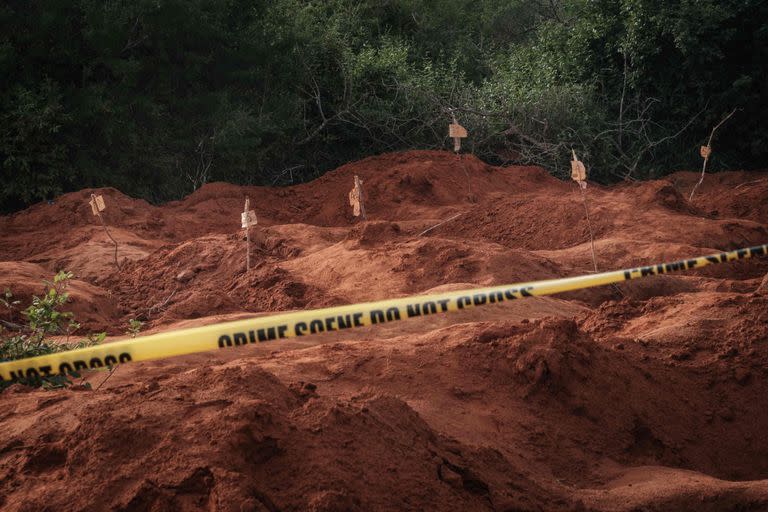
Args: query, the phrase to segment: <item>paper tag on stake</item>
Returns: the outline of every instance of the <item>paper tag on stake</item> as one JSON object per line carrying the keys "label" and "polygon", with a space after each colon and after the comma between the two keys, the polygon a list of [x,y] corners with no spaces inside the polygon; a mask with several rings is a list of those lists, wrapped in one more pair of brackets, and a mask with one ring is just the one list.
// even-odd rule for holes
{"label": "paper tag on stake", "polygon": [[354,188],[350,191],[348,196],[350,205],[353,207],[353,215],[356,217],[360,216],[364,220],[366,220],[366,216],[364,204],[365,198],[365,194],[362,187],[363,182],[356,174],[354,177]]}
{"label": "paper tag on stake", "polygon": [[453,123],[449,125],[449,137],[454,138],[465,138],[468,136],[468,132],[464,127],[457,123]]}
{"label": "paper tag on stake", "polygon": [[100,212],[105,210],[105,205],[104,200],[102,195],[97,195],[91,194],[91,198],[89,202],[90,206],[91,206],[93,215],[95,216],[99,215]]}
{"label": "paper tag on stake", "polygon": [[571,162],[572,172],[571,176],[573,180],[585,184],[581,187],[586,189],[586,169],[584,164],[577,157],[574,150],[572,150],[573,158]]}
{"label": "paper tag on stake", "polygon": [[360,201],[359,192],[356,186],[349,193],[349,203],[353,208],[353,214],[355,217],[360,216],[361,212],[360,207]]}
{"label": "paper tag on stake", "polygon": [[581,161],[576,160],[571,162],[572,166],[572,179],[576,181],[586,181],[586,169],[584,165]]}
{"label": "paper tag on stake", "polygon": [[449,137],[453,138],[454,144],[454,151],[458,153],[461,148],[461,139],[468,137],[468,132],[464,127],[459,124],[455,122],[449,125]]}
{"label": "paper tag on stake", "polygon": [[252,226],[257,225],[257,218],[256,214],[254,210],[250,210],[247,212],[241,212],[241,227],[244,229],[248,228]]}
{"label": "paper tag on stake", "polygon": [[711,146],[701,146],[700,149],[700,154],[702,158],[707,159],[711,154],[712,150]]}

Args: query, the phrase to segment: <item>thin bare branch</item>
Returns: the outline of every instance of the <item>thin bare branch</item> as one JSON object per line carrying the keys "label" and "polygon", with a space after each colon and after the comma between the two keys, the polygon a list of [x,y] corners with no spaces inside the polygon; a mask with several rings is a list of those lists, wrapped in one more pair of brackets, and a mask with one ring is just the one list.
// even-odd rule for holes
{"label": "thin bare branch", "polygon": [[[692,201],[694,195],[696,190],[703,182],[710,154],[708,152],[705,157],[703,162],[701,175],[699,181],[696,183],[691,191],[689,198],[689,201]],[[709,137],[707,144],[707,148],[711,148],[711,144],[716,130],[725,123],[728,119],[734,115],[738,108],[734,108],[731,112],[720,121],[712,130]]]}

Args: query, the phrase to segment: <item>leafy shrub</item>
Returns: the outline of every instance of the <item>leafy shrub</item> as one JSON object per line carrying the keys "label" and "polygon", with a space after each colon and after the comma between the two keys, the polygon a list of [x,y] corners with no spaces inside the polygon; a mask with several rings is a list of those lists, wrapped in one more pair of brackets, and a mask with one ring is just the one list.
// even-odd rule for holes
{"label": "leafy shrub", "polygon": [[498,163],[509,159],[540,164],[557,173],[566,171],[571,146],[578,150],[595,177],[603,181],[651,177],[701,163],[696,150],[714,124],[735,107],[743,108],[719,135],[712,168],[763,167],[768,156],[767,95],[763,93],[768,65],[768,3],[761,0],[708,0],[681,2],[654,0],[559,0],[533,2],[520,0],[328,0],[324,1],[168,0],[121,2],[42,0],[38,2],[7,2],[0,9],[0,181],[0,211],[11,211],[59,193],[90,186],[114,186],[128,194],[157,202],[177,198],[211,180],[248,184],[285,184],[308,180],[343,163],[363,156],[400,149],[450,147],[446,134],[450,109],[463,109],[459,120],[471,131],[464,148]]}
{"label": "leafy shrub", "polygon": [[[70,299],[67,290],[68,282],[74,275],[70,272],[61,271],[54,276],[53,281],[45,281],[46,289],[42,296],[33,296],[31,304],[20,312],[23,324],[7,323],[5,327],[0,326],[0,362],[33,357],[94,345],[102,342],[106,337],[106,333],[92,334],[78,341],[70,342],[69,339],[81,326],[75,321],[72,313],[61,310]],[[20,380],[22,384],[38,387],[60,387],[71,384],[70,377],[80,377],[77,373],[68,375],[42,376]],[[6,290],[0,302],[9,312],[14,313],[19,301],[14,300],[10,290]],[[65,341],[54,341],[51,336],[65,336]]]}

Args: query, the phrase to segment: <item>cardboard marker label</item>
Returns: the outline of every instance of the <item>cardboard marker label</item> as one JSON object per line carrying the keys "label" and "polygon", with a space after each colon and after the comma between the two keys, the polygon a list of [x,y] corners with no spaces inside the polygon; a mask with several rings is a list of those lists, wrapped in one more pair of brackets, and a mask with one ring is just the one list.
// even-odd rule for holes
{"label": "cardboard marker label", "polygon": [[454,138],[465,138],[468,136],[468,132],[464,127],[457,123],[453,123],[449,125],[449,137]]}
{"label": "cardboard marker label", "polygon": [[355,217],[362,216],[363,220],[366,220],[365,209],[363,204],[364,198],[364,193],[362,187],[362,182],[356,174],[354,177],[354,188],[350,191],[348,196],[349,200],[349,204],[353,207],[353,214]]}
{"label": "cardboard marker label", "polygon": [[454,150],[457,154],[461,148],[461,139],[467,137],[468,133],[466,129],[458,123],[455,122],[449,125],[449,137],[453,138],[454,144]]}
{"label": "cardboard marker label", "polygon": [[105,210],[105,205],[104,200],[102,195],[97,196],[92,194],[89,203],[92,209],[93,216],[97,216],[101,212]]}
{"label": "cardboard marker label", "polygon": [[583,181],[586,186],[586,178],[587,178],[585,165],[579,160],[578,160],[574,150],[573,154],[573,158],[571,162],[572,172],[571,176],[573,180],[581,183]]}
{"label": "cardboard marker label", "polygon": [[700,149],[700,154],[702,158],[707,159],[711,154],[712,150],[710,146],[701,146]]}
{"label": "cardboard marker label", "polygon": [[257,225],[257,218],[256,214],[254,210],[249,210],[249,211],[241,213],[241,228],[246,229],[252,226]]}
{"label": "cardboard marker label", "polygon": [[349,202],[353,209],[353,214],[355,217],[360,216],[361,212],[360,207],[360,200],[359,193],[357,188],[353,188],[349,193]]}

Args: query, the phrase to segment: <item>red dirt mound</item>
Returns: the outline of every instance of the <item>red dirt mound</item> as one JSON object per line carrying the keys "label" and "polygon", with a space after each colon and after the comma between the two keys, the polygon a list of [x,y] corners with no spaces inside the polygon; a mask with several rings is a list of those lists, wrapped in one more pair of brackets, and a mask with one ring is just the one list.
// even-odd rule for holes
{"label": "red dirt mound", "polygon": [[254,264],[250,272],[246,272],[243,242],[238,235],[208,235],[177,244],[166,245],[141,261],[127,263],[121,272],[108,280],[105,284],[120,299],[122,310],[135,312],[138,319],[164,323],[187,318],[196,318],[208,315],[246,311],[275,311],[323,306],[337,302],[304,283],[299,276],[294,277],[280,267],[279,263],[288,254],[294,254],[298,249],[289,247],[283,239],[269,237],[260,245],[254,244]]}
{"label": "red dirt mound", "polygon": [[[83,377],[92,386],[46,391],[15,385],[0,393],[0,509],[5,510],[214,510],[295,511],[378,510],[615,511],[662,510],[768,510],[768,416],[765,405],[768,359],[768,260],[750,260],[550,297],[529,299],[329,335],[120,366],[113,375],[93,371]],[[109,189],[84,190],[0,219],[0,290],[8,285],[25,303],[59,268],[74,271],[71,309],[87,329],[121,335],[129,319],[140,318],[151,332],[277,311],[311,308],[430,292],[586,274],[594,269],[582,194],[573,182],[561,182],[536,167],[492,167],[471,156],[434,150],[381,155],[350,163],[310,183],[277,189],[209,183],[182,200],[156,207]],[[764,173],[731,172],[708,175],[691,203],[687,199],[698,173],[676,173],[662,180],[605,187],[590,184],[586,192],[598,268],[607,271],[768,242],[768,182]],[[260,221],[251,231],[252,269],[245,270],[246,244],[238,219],[247,195]],[[364,181],[368,222],[353,218],[347,199],[355,174]],[[105,222],[118,243],[119,271],[113,260],[114,246],[87,204],[91,191],[106,196]]]}
{"label": "red dirt mound", "polygon": [[[697,246],[717,248],[735,247],[741,244],[756,244],[768,238],[768,215],[756,221],[734,218],[712,219],[687,202],[669,182],[660,181],[608,188],[589,186],[587,193],[593,235],[596,239],[605,238],[621,233],[627,238],[646,241],[687,243]],[[586,221],[583,199],[576,184],[561,191],[562,184],[557,187],[522,192],[500,192],[472,207],[467,207],[466,213],[431,232],[431,236],[450,235],[481,238],[507,246],[538,250],[562,249],[589,242],[589,225]]]}
{"label": "red dirt mound", "polygon": [[[73,313],[75,318],[82,326],[81,332],[89,332],[107,330],[111,333],[119,332],[120,326],[111,326],[113,319],[118,318],[119,313],[107,291],[76,278],[68,282],[66,290],[70,297],[70,301],[65,310]],[[21,310],[31,303],[32,296],[42,296],[46,289],[46,281],[52,281],[54,276],[37,264],[23,262],[0,262],[0,292],[7,290],[13,294],[13,299],[21,302],[13,309],[0,309],[0,319],[13,323],[23,323],[24,319]]]}
{"label": "red dirt mound", "polygon": [[[702,184],[696,191],[693,200],[693,204],[713,217],[748,219],[764,223],[768,222],[768,177],[765,173],[745,172],[724,172],[706,175]],[[699,180],[701,176],[699,172],[678,172],[667,177],[684,196],[687,200],[694,186]]]}
{"label": "red dirt mound", "polygon": [[[323,396],[312,382],[295,382],[288,385],[252,365],[235,364],[206,366],[168,378],[164,376],[109,392],[110,400],[122,404],[113,415],[103,415],[98,394],[65,392],[61,398],[69,404],[67,415],[56,418],[45,412],[51,401],[43,392],[6,395],[31,417],[45,416],[45,420],[22,431],[8,431],[0,449],[9,464],[3,468],[3,495],[8,497],[6,484],[23,475],[33,476],[13,492],[36,496],[23,506],[74,510],[92,507],[119,510],[190,510],[194,509],[355,511],[396,508],[419,509],[438,508],[489,509],[492,502],[529,508],[542,502],[527,492],[524,478],[510,488],[503,483],[509,478],[498,458],[438,434],[407,404],[394,396],[370,391],[342,400]],[[15,509],[17,502],[6,499],[1,505]],[[64,428],[51,428],[56,421],[65,421]],[[37,440],[34,447],[25,446],[31,437]]]}

